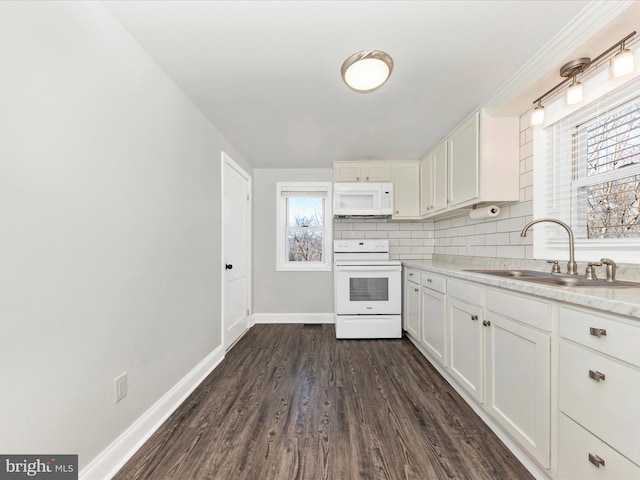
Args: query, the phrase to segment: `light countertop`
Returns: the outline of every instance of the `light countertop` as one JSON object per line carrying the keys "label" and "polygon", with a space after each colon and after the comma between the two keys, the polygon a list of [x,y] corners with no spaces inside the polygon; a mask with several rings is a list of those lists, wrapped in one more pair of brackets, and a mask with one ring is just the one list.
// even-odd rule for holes
{"label": "light countertop", "polygon": [[469,269],[500,269],[523,268],[542,271],[549,271],[549,266],[545,264],[543,268],[531,268],[531,264],[524,267],[503,259],[492,264],[473,262],[469,262],[469,257],[462,257],[459,261],[453,257],[448,257],[443,259],[425,260],[402,260],[403,266],[442,274],[451,277],[475,282],[568,303],[583,307],[592,308],[607,312],[629,316],[640,320],[640,288],[616,287],[612,288],[602,287],[576,287],[554,286],[495,276],[465,271]]}

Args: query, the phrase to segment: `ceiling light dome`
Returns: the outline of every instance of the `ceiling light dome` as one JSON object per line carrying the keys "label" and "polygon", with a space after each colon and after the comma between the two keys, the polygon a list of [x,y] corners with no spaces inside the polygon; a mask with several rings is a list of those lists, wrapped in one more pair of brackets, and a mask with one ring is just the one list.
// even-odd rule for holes
{"label": "ceiling light dome", "polygon": [[389,77],[393,69],[393,61],[390,55],[384,52],[377,50],[365,50],[356,53],[348,57],[342,65],[341,71],[342,77],[346,84],[353,90],[360,93],[366,93],[371,92],[377,89],[385,83]]}

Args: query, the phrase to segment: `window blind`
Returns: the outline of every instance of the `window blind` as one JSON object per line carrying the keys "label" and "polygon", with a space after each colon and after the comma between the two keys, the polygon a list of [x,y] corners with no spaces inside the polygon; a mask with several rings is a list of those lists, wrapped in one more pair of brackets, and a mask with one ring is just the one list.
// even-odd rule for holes
{"label": "window blind", "polygon": [[[576,257],[581,260],[596,260],[604,256],[637,250],[640,245],[640,97],[638,93],[639,81],[618,90],[583,108],[544,129],[542,137],[544,175],[536,177],[542,180],[542,185],[537,190],[543,197],[535,216],[557,218],[569,224],[574,231],[576,242]],[[551,225],[539,224],[536,228],[534,255],[538,258],[565,258],[567,250],[566,232]]]}

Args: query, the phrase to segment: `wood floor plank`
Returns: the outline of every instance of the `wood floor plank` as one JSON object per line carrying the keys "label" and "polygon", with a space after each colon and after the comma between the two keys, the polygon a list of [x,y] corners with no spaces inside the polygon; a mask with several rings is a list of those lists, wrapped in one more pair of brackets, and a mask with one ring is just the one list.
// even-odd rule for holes
{"label": "wood floor plank", "polygon": [[299,325],[256,325],[242,338],[221,363],[185,401],[115,476],[115,480],[362,480],[495,479],[528,479],[533,478],[471,409],[407,339],[387,340],[336,340],[333,324],[309,329]]}

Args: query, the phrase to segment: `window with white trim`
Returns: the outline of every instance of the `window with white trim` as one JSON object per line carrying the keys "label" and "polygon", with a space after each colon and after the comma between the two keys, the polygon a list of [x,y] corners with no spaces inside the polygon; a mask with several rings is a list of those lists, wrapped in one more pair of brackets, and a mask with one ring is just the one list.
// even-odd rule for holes
{"label": "window with white trim", "polygon": [[332,207],[332,184],[328,182],[277,182],[277,262],[276,269],[280,271],[331,271],[331,260],[332,224],[333,220]]}
{"label": "window with white trim", "polygon": [[[536,187],[536,196],[539,192],[545,201],[536,203],[534,218],[553,217],[569,223],[575,233],[576,259],[589,262],[604,257],[611,257],[621,262],[640,263],[640,94],[638,82],[633,84],[606,96],[544,129],[536,146],[544,144],[543,155],[535,160],[543,169],[543,175],[536,174],[536,180],[543,184]],[[534,257],[539,258],[564,258],[562,253],[568,251],[566,232],[551,225],[538,224],[535,228],[537,233],[534,239]]]}

